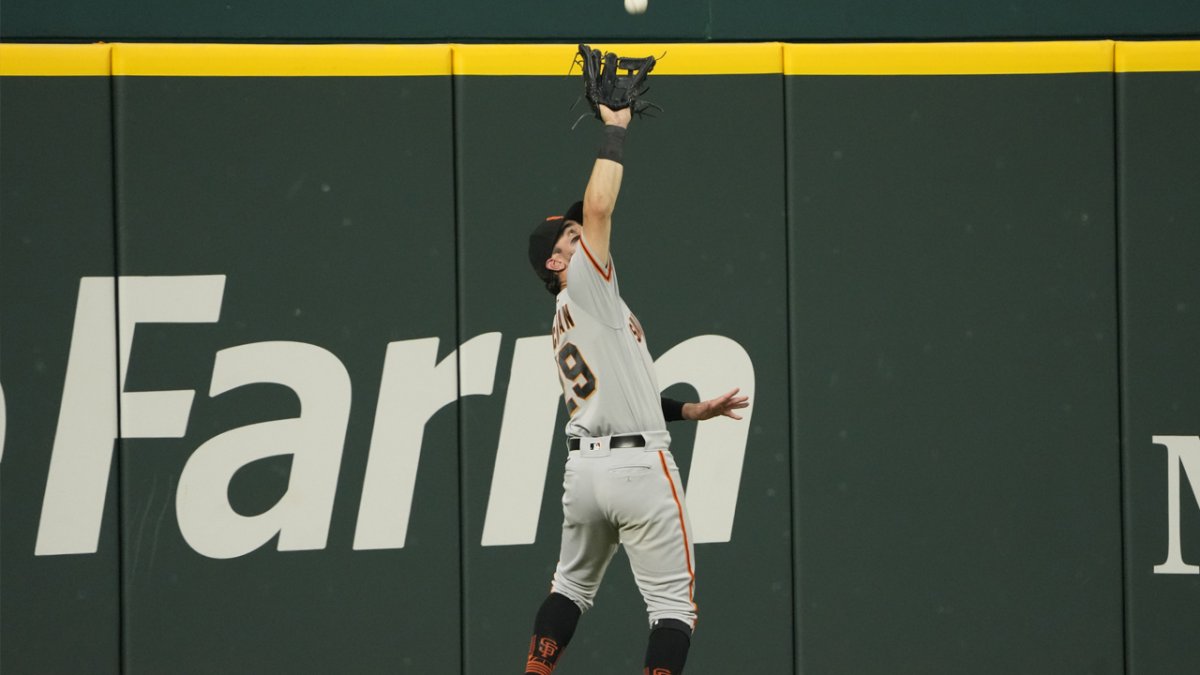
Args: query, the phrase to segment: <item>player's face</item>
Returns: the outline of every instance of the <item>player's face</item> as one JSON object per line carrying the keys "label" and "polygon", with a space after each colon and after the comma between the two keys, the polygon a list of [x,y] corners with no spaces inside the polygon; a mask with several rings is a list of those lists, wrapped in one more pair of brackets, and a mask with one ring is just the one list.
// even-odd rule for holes
{"label": "player's face", "polygon": [[568,263],[576,248],[582,232],[582,226],[574,221],[568,221],[568,225],[563,231],[554,249],[554,256],[558,258],[564,263]]}

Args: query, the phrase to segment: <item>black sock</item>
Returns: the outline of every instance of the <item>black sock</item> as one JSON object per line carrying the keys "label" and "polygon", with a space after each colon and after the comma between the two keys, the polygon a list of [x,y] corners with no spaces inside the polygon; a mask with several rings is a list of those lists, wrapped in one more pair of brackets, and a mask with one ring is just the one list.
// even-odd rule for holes
{"label": "black sock", "polygon": [[650,635],[645,660],[645,675],[682,675],[690,644],[691,629],[683,622],[672,619],[665,619],[654,622]]}
{"label": "black sock", "polygon": [[581,612],[578,606],[571,600],[560,594],[551,592],[542,604],[535,618],[534,627],[526,667],[526,675],[549,675],[554,669],[559,658],[574,634]]}

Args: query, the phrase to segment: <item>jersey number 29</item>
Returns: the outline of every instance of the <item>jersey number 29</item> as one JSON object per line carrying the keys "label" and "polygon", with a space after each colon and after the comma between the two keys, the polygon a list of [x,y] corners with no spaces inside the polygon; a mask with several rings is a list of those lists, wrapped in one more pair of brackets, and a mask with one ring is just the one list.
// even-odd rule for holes
{"label": "jersey number 29", "polygon": [[[577,348],[573,343],[567,342],[558,350],[557,359],[562,374],[567,381],[575,384],[570,388],[579,399],[586,399],[592,395],[597,387],[595,377]],[[579,402],[568,396],[566,402],[569,413],[573,414],[578,407]]]}

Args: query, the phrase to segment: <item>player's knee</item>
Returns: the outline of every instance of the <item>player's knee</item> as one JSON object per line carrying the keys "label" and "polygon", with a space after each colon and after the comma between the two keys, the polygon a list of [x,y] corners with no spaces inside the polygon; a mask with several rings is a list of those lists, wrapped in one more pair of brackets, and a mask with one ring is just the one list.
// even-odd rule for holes
{"label": "player's knee", "polygon": [[594,589],[590,594],[585,588],[578,584],[573,583],[561,575],[556,575],[551,590],[553,595],[558,595],[565,598],[570,601],[578,608],[580,612],[586,612],[592,607],[594,596]]}
{"label": "player's knee", "polygon": [[677,619],[667,618],[654,621],[651,626],[651,632],[662,630],[670,630],[682,633],[689,642],[693,632],[691,626],[684,622]]}
{"label": "player's knee", "polygon": [[551,592],[567,598],[583,611],[591,609],[596,593],[596,587],[576,583],[561,573],[555,573],[553,582],[550,586]]}
{"label": "player's knee", "polygon": [[559,620],[568,621],[577,621],[582,611],[578,604],[573,600],[562,594],[557,592],[551,592],[547,597],[543,604],[543,610],[549,615]]}

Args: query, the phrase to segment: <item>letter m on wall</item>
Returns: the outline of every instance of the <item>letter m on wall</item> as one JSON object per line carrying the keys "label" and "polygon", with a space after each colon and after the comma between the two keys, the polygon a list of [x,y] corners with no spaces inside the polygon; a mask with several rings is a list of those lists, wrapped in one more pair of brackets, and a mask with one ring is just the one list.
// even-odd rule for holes
{"label": "letter m on wall", "polygon": [[1180,468],[1183,468],[1195,499],[1195,504],[1200,506],[1200,436],[1153,436],[1153,443],[1167,447],[1168,527],[1169,541],[1167,558],[1165,562],[1154,567],[1154,574],[1200,574],[1200,566],[1185,563],[1182,556],[1180,487],[1181,481]]}

